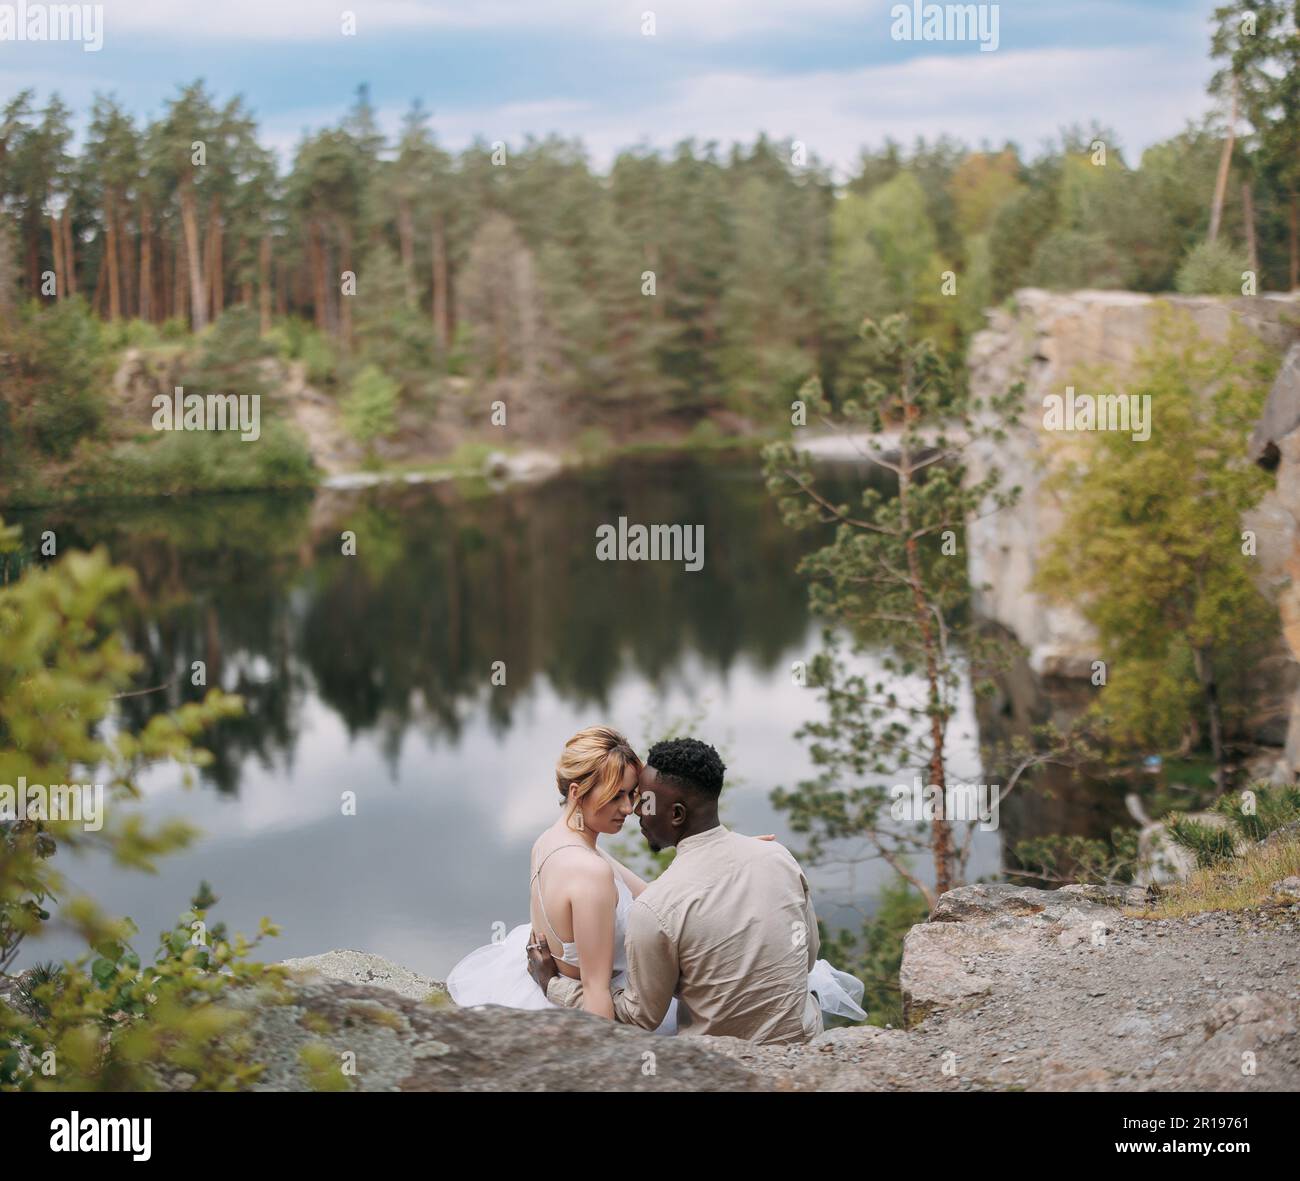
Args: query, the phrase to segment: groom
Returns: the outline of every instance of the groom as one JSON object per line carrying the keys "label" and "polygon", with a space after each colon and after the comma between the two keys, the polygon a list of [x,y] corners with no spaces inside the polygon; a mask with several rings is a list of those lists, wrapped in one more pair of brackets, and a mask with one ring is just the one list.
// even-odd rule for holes
{"label": "groom", "polygon": [[[793,856],[780,845],[733,833],[719,822],[718,805],[725,768],[713,746],[689,738],[660,742],[651,749],[639,778],[641,830],[653,852],[675,846],[678,853],[669,868],[643,891],[631,908],[626,933],[627,976],[625,986],[613,992],[615,1018],[651,1031],[662,1022],[674,994],[678,999],[678,1033],[725,1035],[767,1043],[803,1042],[822,1031],[821,1011],[808,989],[808,974],[816,959],[819,942],[809,885]],[[550,955],[535,949],[529,952],[529,973],[554,1004],[575,1009],[582,1003],[582,983],[559,974]]]}

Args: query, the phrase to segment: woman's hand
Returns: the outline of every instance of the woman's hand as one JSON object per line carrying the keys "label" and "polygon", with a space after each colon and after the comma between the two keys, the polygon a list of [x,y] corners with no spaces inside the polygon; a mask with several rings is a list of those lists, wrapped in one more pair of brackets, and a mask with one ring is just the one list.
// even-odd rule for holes
{"label": "woman's hand", "polygon": [[550,981],[559,972],[554,959],[544,938],[531,931],[527,947],[528,967],[529,974],[545,995]]}

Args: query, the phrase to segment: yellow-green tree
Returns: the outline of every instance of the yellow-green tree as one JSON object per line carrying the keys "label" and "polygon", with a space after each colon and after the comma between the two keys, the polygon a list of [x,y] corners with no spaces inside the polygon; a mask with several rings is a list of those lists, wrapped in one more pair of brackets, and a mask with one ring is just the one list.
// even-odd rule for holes
{"label": "yellow-green tree", "polygon": [[[89,952],[79,959],[25,978],[15,1003],[0,1003],[0,1089],[144,1089],[168,1081],[205,1089],[239,1088],[257,1075],[239,1038],[244,1016],[222,1000],[232,988],[277,980],[278,972],[244,960],[252,944],[206,921],[213,898],[204,886],[146,966],[131,945],[134,924],[105,914],[92,898],[71,895],[58,866],[67,850],[99,848],[122,867],[150,870],[158,857],[190,844],[196,833],[179,820],[149,826],[129,804],[138,794],[136,779],[146,765],[172,760],[189,770],[211,757],[192,744],[204,728],[242,708],[239,699],[214,688],[204,700],[155,717],[136,733],[112,725],[114,699],[129,688],[140,663],[115,629],[116,605],[133,584],[133,572],[112,566],[103,550],[71,553],[47,567],[28,566],[18,578],[0,587],[0,842],[0,974],[13,965],[23,941],[36,939],[51,922],[72,927],[85,941]],[[102,810],[56,809],[52,793],[32,809],[32,787],[102,783]],[[18,531],[0,524],[0,554],[10,558],[19,547]],[[262,934],[275,933],[264,919]]]}
{"label": "yellow-green tree", "polygon": [[1151,343],[1128,374],[1100,373],[1090,393],[1150,395],[1150,438],[1139,442],[1129,432],[1105,431],[1064,444],[1075,448],[1048,482],[1063,499],[1065,518],[1047,548],[1035,585],[1052,600],[1076,605],[1096,630],[1107,679],[1096,705],[1112,738],[1122,745],[1171,748],[1195,739],[1197,714],[1207,723],[1211,750],[1222,781],[1224,758],[1224,684],[1239,657],[1241,637],[1270,633],[1271,608],[1252,580],[1254,546],[1243,534],[1241,517],[1266,491],[1270,476],[1247,459],[1244,442],[1262,407],[1276,358],[1238,324],[1222,344],[1204,339],[1189,318],[1162,309],[1157,318]]}

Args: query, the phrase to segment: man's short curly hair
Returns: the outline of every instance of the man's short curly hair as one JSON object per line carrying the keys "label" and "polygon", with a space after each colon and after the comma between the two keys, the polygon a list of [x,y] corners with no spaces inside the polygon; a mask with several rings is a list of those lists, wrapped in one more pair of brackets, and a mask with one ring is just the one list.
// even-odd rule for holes
{"label": "man's short curly hair", "polygon": [[646,764],[670,781],[716,799],[722,790],[725,767],[715,747],[694,738],[678,738],[655,743],[646,756]]}

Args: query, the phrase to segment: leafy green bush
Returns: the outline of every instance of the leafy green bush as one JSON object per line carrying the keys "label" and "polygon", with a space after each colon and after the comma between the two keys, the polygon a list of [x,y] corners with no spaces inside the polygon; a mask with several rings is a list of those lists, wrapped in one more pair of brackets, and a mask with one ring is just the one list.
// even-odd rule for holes
{"label": "leafy green bush", "polygon": [[164,321],[159,327],[159,335],[162,340],[169,342],[185,341],[190,338],[190,327],[184,318],[174,316]]}
{"label": "leafy green bush", "polygon": [[307,380],[312,384],[319,386],[333,383],[337,378],[338,358],[333,343],[306,321],[298,317],[289,317],[276,324],[266,338],[284,360],[304,360]]}
{"label": "leafy green bush", "polygon": [[301,335],[305,327],[304,321],[296,317],[289,317],[275,322],[264,338],[279,356],[285,360],[296,360],[299,356]]}
{"label": "leafy green bush", "polygon": [[1273,786],[1256,782],[1248,792],[1225,794],[1215,802],[1211,811],[1229,821],[1228,827],[1218,827],[1174,813],[1168,820],[1168,831],[1173,841],[1194,854],[1199,868],[1206,868],[1235,859],[1238,840],[1259,841],[1278,829],[1300,820],[1300,789],[1292,785]]}
{"label": "leafy green bush", "polygon": [[1248,261],[1243,254],[1220,238],[1213,243],[1203,241],[1192,247],[1179,267],[1175,279],[1175,287],[1182,294],[1198,294],[1240,295],[1243,282],[1243,274],[1248,268]]}
{"label": "leafy green bush", "polygon": [[338,358],[333,344],[323,334],[313,331],[304,337],[301,348],[301,357],[305,364],[307,380],[314,385],[327,385],[333,383],[337,377]]}
{"label": "leafy green bush", "polygon": [[67,458],[81,438],[96,431],[104,414],[103,388],[106,382],[109,354],[101,327],[82,298],[77,297],[43,306],[33,301],[24,305],[8,324],[0,325],[0,352],[11,354],[10,367],[14,374],[7,381],[6,400],[14,409],[12,429],[29,429],[39,450],[57,458]]}
{"label": "leafy green bush", "polygon": [[1207,868],[1231,860],[1235,855],[1235,837],[1230,829],[1208,825],[1200,821],[1183,816],[1176,816],[1168,822],[1168,833],[1175,843],[1195,852],[1198,868]]}
{"label": "leafy green bush", "polygon": [[133,319],[114,322],[105,325],[104,330],[108,345],[114,349],[151,347],[161,343],[162,337],[159,327],[147,321]]}
{"label": "leafy green bush", "polygon": [[153,962],[145,965],[129,941],[137,929],[129,919],[119,921],[117,936],[98,943],[89,955],[67,965],[42,964],[19,977],[19,1013],[33,1019],[37,1025],[15,1030],[8,1050],[0,1059],[0,1090],[148,1090],[162,1086],[198,1090],[234,1090],[248,1086],[262,1073],[263,1066],[251,1060],[244,1032],[249,1011],[227,1003],[239,987],[258,988],[262,1003],[283,999],[284,968],[249,961],[249,953],[279,930],[265,918],[255,939],[229,935],[224,923],[207,925],[208,908],[217,901],[205,881],[171,930],[161,932]]}
{"label": "leafy green bush", "polygon": [[364,367],[353,381],[343,408],[346,421],[355,438],[370,449],[376,440],[391,433],[395,428],[399,388],[397,383],[388,377],[376,365],[370,364]]}
{"label": "leafy green bush", "polygon": [[1102,884],[1131,881],[1138,867],[1138,833],[1132,828],[1118,826],[1112,829],[1108,840],[1075,835],[1052,834],[1020,841],[1014,846],[1014,857],[1026,873],[1050,883],[1076,882]]}
{"label": "leafy green bush", "polygon": [[[863,981],[865,987],[862,1005],[868,1014],[868,1024],[880,1027],[887,1025],[902,1029],[904,1022],[899,976],[905,936],[912,926],[927,921],[929,908],[923,896],[904,881],[894,879],[880,889],[875,913],[863,922],[860,930],[842,929],[830,935],[819,920],[820,955]],[[833,1025],[850,1024],[842,1019],[833,1019]]]}
{"label": "leafy green bush", "polygon": [[273,344],[261,337],[258,315],[250,308],[239,306],[227,309],[200,339],[199,351],[183,374],[181,383],[187,391],[208,394],[264,395],[270,392],[270,384],[263,362],[275,352]]}
{"label": "leafy green bush", "polygon": [[89,459],[84,469],[85,490],[104,495],[168,495],[200,492],[305,487],[315,484],[316,473],[311,455],[295,430],[281,420],[264,418],[260,439],[248,443],[232,432],[186,431],[162,432],[153,440],[121,444],[105,456]]}
{"label": "leafy green bush", "polygon": [[[241,1033],[250,1007],[231,1005],[235,990],[255,989],[260,1000],[274,1000],[282,972],[246,960],[254,944],[205,923],[212,896],[205,886],[147,968],[130,946],[134,924],[104,914],[92,898],[75,895],[54,863],[59,850],[106,849],[116,864],[152,871],[158,857],[192,843],[196,832],[181,820],[150,825],[127,806],[140,795],[135,782],[143,765],[171,761],[187,769],[212,759],[193,742],[203,730],[242,711],[242,701],[213,688],[203,702],[156,715],[138,732],[120,727],[113,701],[131,687],[142,665],[116,629],[120,602],[135,584],[133,571],[111,566],[104,551],[72,552],[48,567],[30,567],[14,582],[0,587],[0,784],[73,783],[94,777],[104,783],[101,823],[95,831],[74,815],[0,820],[0,972],[11,967],[25,939],[38,937],[52,921],[76,931],[91,951],[56,970],[46,966],[23,977],[16,1004],[0,1003],[0,1090],[135,1090],[167,1085],[231,1090],[247,1085],[260,1072]],[[0,549],[11,550],[18,541],[0,522]],[[56,918],[45,907],[55,899],[61,904]],[[262,936],[276,933],[264,919]]]}

